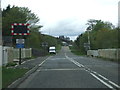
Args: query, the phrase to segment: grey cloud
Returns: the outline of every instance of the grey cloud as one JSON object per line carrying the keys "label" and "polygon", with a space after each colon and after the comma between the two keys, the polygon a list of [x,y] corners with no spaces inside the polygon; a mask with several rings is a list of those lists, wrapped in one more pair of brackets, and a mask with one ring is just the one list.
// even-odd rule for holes
{"label": "grey cloud", "polygon": [[80,21],[79,21],[75,19],[65,19],[67,20],[63,20],[58,22],[55,27],[50,29],[50,34],[54,36],[64,35],[65,36],[77,36],[81,34],[84,30],[84,28],[81,24],[80,26]]}

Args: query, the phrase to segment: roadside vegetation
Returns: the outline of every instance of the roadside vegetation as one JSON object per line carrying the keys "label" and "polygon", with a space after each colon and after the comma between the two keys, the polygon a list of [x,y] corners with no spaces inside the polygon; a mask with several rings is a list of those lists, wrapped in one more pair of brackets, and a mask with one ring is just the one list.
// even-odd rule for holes
{"label": "roadside vegetation", "polygon": [[6,67],[11,67],[17,65],[17,63],[15,62],[11,62],[7,64]]}
{"label": "roadside vegetation", "polygon": [[73,54],[81,56],[84,56],[86,54],[81,52],[80,51],[75,45],[73,46],[69,46],[69,48]]}
{"label": "roadside vegetation", "polygon": [[119,41],[120,41],[120,37],[119,32],[120,34],[120,29],[115,27],[114,26],[113,24],[109,22],[105,22],[101,20],[96,20],[92,19],[88,20],[88,24],[87,22],[88,27],[85,32],[84,32],[78,36],[76,40],[74,42],[75,45],[73,46],[78,48],[75,48],[80,50],[80,52],[85,53],[86,53],[85,46],[84,48],[84,43],[88,43],[88,32],[89,30],[90,44],[91,50],[103,49],[116,48],[120,48]]}
{"label": "roadside vegetation", "polygon": [[[61,43],[59,39],[55,37],[47,35],[41,34],[41,28],[45,26],[39,25],[40,21],[39,17],[34,13],[30,10],[28,9],[30,8],[25,7],[11,6],[9,5],[6,7],[7,8],[2,10],[2,32],[3,38],[8,37],[7,38],[7,40],[5,40],[3,39],[3,45],[5,46],[9,45],[15,48],[16,46],[16,39],[23,38],[21,39],[25,39],[25,48],[33,48],[31,49],[35,51],[33,52],[37,52],[30,58],[27,59],[30,59],[35,58],[39,56],[42,56],[49,55],[48,50],[49,46],[55,46],[57,50],[57,53],[61,48]],[[6,65],[7,66],[2,68],[2,84],[3,88],[5,88],[14,81],[19,78],[23,76],[28,70],[29,69],[20,69],[12,68],[17,64],[12,62],[13,63],[9,63]],[[30,25],[30,35],[26,36],[12,36],[11,33],[11,24],[13,24],[14,23],[29,23]],[[10,41],[10,42],[6,44],[6,41]]]}
{"label": "roadside vegetation", "polygon": [[[3,14],[2,17],[2,29],[3,27],[2,33],[3,37],[8,37],[13,39],[11,40],[6,40],[8,41],[12,41],[10,42],[12,46],[12,47],[16,47],[16,39],[22,38],[25,39],[25,48],[33,48],[33,49],[38,51],[42,53],[44,53],[44,55],[48,55],[49,54],[48,51],[49,46],[54,46],[58,49],[57,52],[60,48],[61,42],[58,41],[61,41],[57,38],[52,36],[41,34],[41,33],[40,29],[45,26],[39,25],[40,21],[40,18],[34,13],[30,10],[28,9],[30,8],[25,7],[11,6],[9,5],[5,8],[7,9],[3,9],[2,14]],[[19,35],[13,36],[11,34],[11,24],[13,24],[14,23],[29,23],[30,25],[30,35],[26,36],[17,36]],[[5,40],[3,40],[3,45],[6,46]]]}
{"label": "roadside vegetation", "polygon": [[2,88],[7,88],[8,86],[9,85],[14,81],[23,76],[28,70],[29,69],[20,69],[16,68],[18,69],[14,68],[2,67]]}

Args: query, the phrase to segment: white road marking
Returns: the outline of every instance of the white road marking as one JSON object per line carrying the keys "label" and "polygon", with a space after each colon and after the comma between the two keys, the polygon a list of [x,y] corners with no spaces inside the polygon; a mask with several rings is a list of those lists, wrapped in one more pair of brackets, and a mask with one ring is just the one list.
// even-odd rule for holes
{"label": "white road marking", "polygon": [[[69,60],[74,63],[74,64],[77,65],[78,67],[81,67],[81,66],[85,68],[86,68],[85,71],[89,72],[94,77],[98,80],[105,85],[110,88],[114,90],[116,90],[110,85],[102,80],[103,79],[107,81],[112,84],[112,85],[115,86],[115,87],[120,88],[120,86],[109,80],[110,80],[96,72],[91,70],[90,68],[86,67],[85,66],[77,62],[77,61],[74,60],[72,58],[70,58],[66,55],[66,53],[65,53],[65,56]],[[95,76],[97,75],[100,76],[100,77],[103,78],[101,79],[99,77]],[[86,70],[86,69],[88,69]],[[95,74],[97,74],[95,75]]]}
{"label": "white road marking", "polygon": [[40,67],[46,60],[43,61],[43,62],[38,65]]}
{"label": "white road marking", "polygon": [[70,68],[66,69],[68,68],[64,69],[41,69],[36,71],[73,71],[80,70],[84,70],[84,68],[80,68],[74,69],[75,68],[69,69]]}
{"label": "white road marking", "polygon": [[71,58],[69,58],[66,54],[65,52],[65,54],[66,58],[75,64],[80,67],[84,67],[85,66],[81,64]]}
{"label": "white road marking", "polygon": [[63,60],[67,58],[51,58],[53,59],[49,59],[52,60]]}
{"label": "white road marking", "polygon": [[108,82],[110,83],[117,87],[118,88],[120,88],[120,86],[119,86],[113,82],[111,81]]}
{"label": "white road marking", "polygon": [[105,77],[101,75],[96,72],[93,73],[95,73],[102,78],[110,83],[118,88],[120,88],[120,86],[109,80]]}
{"label": "white road marking", "polygon": [[47,60],[53,56],[51,56],[49,57],[43,61],[43,62],[38,65],[39,67]]}
{"label": "white road marking", "polygon": [[94,74],[92,73],[90,73],[90,74],[102,83],[108,87],[114,90],[115,90],[113,87],[102,80]]}
{"label": "white road marking", "polygon": [[99,74],[98,75],[105,80],[109,80],[103,76]]}

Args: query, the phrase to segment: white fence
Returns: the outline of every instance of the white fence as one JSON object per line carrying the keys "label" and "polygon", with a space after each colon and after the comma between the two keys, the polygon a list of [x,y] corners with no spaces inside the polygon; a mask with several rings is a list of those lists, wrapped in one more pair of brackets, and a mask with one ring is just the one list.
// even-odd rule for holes
{"label": "white fence", "polygon": [[[3,47],[3,52],[2,57],[3,57],[2,61],[2,65],[6,65],[7,63],[12,62],[15,60],[13,59],[18,59],[19,57],[19,49],[18,49],[11,47]],[[32,55],[32,49],[30,48],[23,48],[21,51],[21,58],[30,58]]]}
{"label": "white fence", "polygon": [[87,53],[88,56],[96,56],[110,59],[120,59],[120,49],[100,49],[96,50],[88,50]]}
{"label": "white fence", "polygon": [[[31,53],[32,49],[30,48],[23,48],[21,51],[21,58],[28,58],[32,56],[32,51]],[[19,57],[19,49],[13,49],[14,57],[14,59],[18,59]]]}

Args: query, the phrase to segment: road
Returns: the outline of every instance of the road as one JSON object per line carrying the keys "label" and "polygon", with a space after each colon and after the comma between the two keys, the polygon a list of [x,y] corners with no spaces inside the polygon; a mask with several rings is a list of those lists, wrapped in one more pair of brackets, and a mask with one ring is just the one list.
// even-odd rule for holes
{"label": "road", "polygon": [[18,88],[106,88],[116,90],[116,88],[120,88],[120,87],[118,84],[118,75],[119,77],[118,70],[118,64],[110,61],[103,61],[105,60],[89,57],[79,56],[75,55],[70,52],[69,47],[62,47],[61,51],[55,55],[49,57],[39,64],[39,68],[25,80],[24,81],[24,82],[19,85]]}

